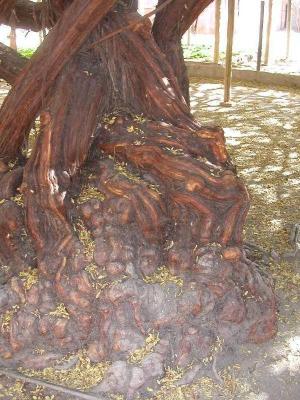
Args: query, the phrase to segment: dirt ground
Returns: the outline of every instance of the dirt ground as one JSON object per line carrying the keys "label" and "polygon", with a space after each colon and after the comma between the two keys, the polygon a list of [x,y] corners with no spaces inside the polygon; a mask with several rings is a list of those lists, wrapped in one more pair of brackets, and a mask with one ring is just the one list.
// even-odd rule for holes
{"label": "dirt ground", "polygon": [[[216,124],[224,127],[229,150],[238,168],[239,175],[246,181],[252,200],[252,205],[245,230],[246,241],[258,245],[273,255],[269,266],[262,265],[262,268],[269,268],[274,276],[278,298],[278,309],[279,327],[277,336],[270,342],[259,345],[250,344],[224,349],[221,344],[212,362],[207,363],[197,399],[250,400],[300,400],[300,261],[289,263],[280,257],[293,249],[288,239],[292,225],[300,222],[300,194],[299,190],[300,176],[300,92],[279,88],[234,84],[232,92],[233,105],[230,109],[219,106],[222,99],[222,83],[207,81],[191,81],[191,104],[197,118],[204,124]],[[62,397],[53,392],[30,387],[30,390],[19,382],[0,375],[0,399],[56,400],[61,399],[71,399],[72,397]],[[186,400],[186,398],[175,395],[167,400]],[[0,89],[0,96],[5,94],[7,87]]]}

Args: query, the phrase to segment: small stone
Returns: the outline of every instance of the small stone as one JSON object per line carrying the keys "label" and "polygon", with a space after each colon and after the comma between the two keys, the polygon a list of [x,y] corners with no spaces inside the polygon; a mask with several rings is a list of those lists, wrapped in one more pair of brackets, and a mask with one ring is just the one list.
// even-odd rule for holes
{"label": "small stone", "polygon": [[34,286],[30,288],[30,289],[26,294],[27,303],[33,305],[37,305],[39,301],[39,290],[37,286]]}
{"label": "small stone", "polygon": [[136,331],[132,329],[123,329],[125,330],[120,330],[114,339],[113,346],[114,350],[118,352],[126,352],[130,353],[143,346],[144,344],[144,336]]}
{"label": "small stone", "polygon": [[177,383],[178,386],[191,384],[193,382],[201,368],[201,366],[199,365],[195,365],[185,374],[184,375]]}
{"label": "small stone", "polygon": [[197,329],[193,327],[189,327],[188,330],[188,334],[190,335],[194,335],[198,333],[198,330]]}
{"label": "small stone", "polygon": [[170,342],[169,341],[165,339],[161,339],[159,343],[156,346],[156,352],[162,355],[166,354],[169,348],[170,344]]}
{"label": "small stone", "polygon": [[0,291],[0,307],[5,307],[3,306],[7,305],[9,297],[8,294],[7,290],[3,288],[1,288]]}

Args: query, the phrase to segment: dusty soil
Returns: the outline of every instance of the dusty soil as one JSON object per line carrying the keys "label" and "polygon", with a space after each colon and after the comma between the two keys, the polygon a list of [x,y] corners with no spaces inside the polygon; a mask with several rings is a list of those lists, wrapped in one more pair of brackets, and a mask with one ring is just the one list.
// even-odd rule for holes
{"label": "dusty soil", "polygon": [[[218,82],[197,82],[193,81],[191,85],[192,106],[198,119],[205,124],[217,124],[224,127],[230,152],[238,168],[239,173],[247,183],[252,199],[252,205],[245,230],[246,242],[257,244],[268,252],[273,251],[273,258],[265,257],[267,262],[261,263],[261,268],[270,269],[275,279],[278,302],[279,327],[278,334],[272,341],[259,345],[252,344],[223,349],[222,342],[215,348],[213,356],[204,363],[204,373],[192,397],[186,397],[177,386],[158,400],[212,399],[271,400],[299,400],[300,386],[300,262],[289,263],[282,260],[281,255],[292,250],[289,240],[289,233],[292,225],[300,221],[300,196],[299,192],[300,170],[299,156],[300,152],[300,92],[293,92],[278,88],[255,87],[235,84],[232,93],[234,103],[232,108],[224,108],[220,106],[222,95],[222,84]],[[62,396],[48,390],[43,391],[31,385],[26,385],[0,375],[0,399],[18,399],[47,400],[72,399],[69,395]],[[0,95],[4,96],[8,88],[3,86],[0,90]]]}

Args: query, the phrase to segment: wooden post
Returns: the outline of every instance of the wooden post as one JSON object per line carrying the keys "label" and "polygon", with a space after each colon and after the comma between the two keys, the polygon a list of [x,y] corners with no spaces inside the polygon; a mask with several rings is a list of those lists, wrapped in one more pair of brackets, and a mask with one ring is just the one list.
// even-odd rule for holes
{"label": "wooden post", "polygon": [[235,0],[228,0],[228,14],[227,33],[227,37],[226,60],[225,72],[224,83],[224,102],[220,105],[227,106],[231,106],[230,100],[231,98],[231,93],[232,71],[232,57],[233,41],[234,31],[235,9]]}
{"label": "wooden post", "polygon": [[12,49],[17,50],[17,41],[16,28],[16,24],[17,18],[15,12],[13,12],[15,11],[11,12],[9,23],[10,27],[10,32],[8,36],[9,40],[9,45]]}
{"label": "wooden post", "polygon": [[44,36],[43,31],[39,31],[39,39],[40,45],[41,45],[44,39]]}
{"label": "wooden post", "polygon": [[270,47],[270,42],[272,27],[273,8],[273,0],[269,0],[268,5],[268,17],[267,32],[265,49],[264,58],[264,65],[268,65],[269,61]]}
{"label": "wooden post", "polygon": [[218,64],[219,63],[220,47],[220,35],[221,15],[221,0],[215,0],[215,33],[214,52],[214,63]]}
{"label": "wooden post", "polygon": [[260,18],[259,35],[258,49],[257,56],[257,71],[260,71],[261,67],[262,52],[263,36],[264,18],[264,13],[265,1],[263,0],[261,2]]}
{"label": "wooden post", "polygon": [[286,30],[287,28],[286,49],[286,59],[289,59],[290,47],[291,28],[291,22],[292,4],[292,0],[288,0],[287,7],[287,23]]}
{"label": "wooden post", "polygon": [[8,36],[10,44],[10,47],[15,50],[17,50],[17,40],[16,31],[15,27],[11,27],[9,36]]}
{"label": "wooden post", "polygon": [[190,46],[191,44],[191,28],[189,28],[187,32],[187,45]]}

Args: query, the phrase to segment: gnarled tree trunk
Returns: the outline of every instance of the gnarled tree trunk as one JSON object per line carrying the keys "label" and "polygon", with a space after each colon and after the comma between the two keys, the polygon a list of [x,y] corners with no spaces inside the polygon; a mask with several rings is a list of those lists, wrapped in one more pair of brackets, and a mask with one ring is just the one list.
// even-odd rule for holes
{"label": "gnarled tree trunk", "polygon": [[[0,355],[7,365],[24,365],[39,369],[69,353],[84,348],[89,359],[95,362],[111,361],[111,365],[99,388],[101,392],[122,393],[128,398],[141,394],[163,374],[162,366],[173,365],[184,368],[208,354],[210,345],[218,336],[229,342],[244,340],[259,342],[272,337],[276,330],[274,293],[269,279],[261,276],[253,264],[245,258],[242,248],[242,230],[249,205],[249,199],[245,186],[235,173],[226,150],[223,130],[218,127],[203,127],[192,117],[173,69],[153,38],[151,21],[141,19],[132,5],[117,4],[108,12],[113,3],[100,6],[98,1],[75,0],[65,12],[36,55],[20,74],[1,111],[0,140],[2,200],[0,207],[0,260],[8,269],[0,297],[2,314]],[[9,166],[8,162],[18,154],[34,118],[40,111],[40,130],[32,151],[22,165]],[[156,338],[152,347],[155,369],[149,360],[149,333]],[[64,27],[67,31],[64,40],[58,46],[59,34]],[[107,35],[120,29],[121,33],[105,40]],[[146,349],[141,360],[137,355],[139,348]],[[18,191],[23,195],[23,206],[18,195]],[[135,21],[134,29],[125,29]],[[121,373],[122,379],[110,379]],[[48,79],[43,82],[43,70]]]}
{"label": "gnarled tree trunk", "polygon": [[[196,19],[211,2],[212,4],[212,0],[190,0],[186,1],[178,0],[174,0],[157,14],[153,26],[153,35],[158,45],[166,56],[168,61],[173,68],[179,84],[187,103],[189,104],[189,81],[183,55],[181,41],[184,34]],[[159,0],[158,5],[162,4],[165,0]]]}

